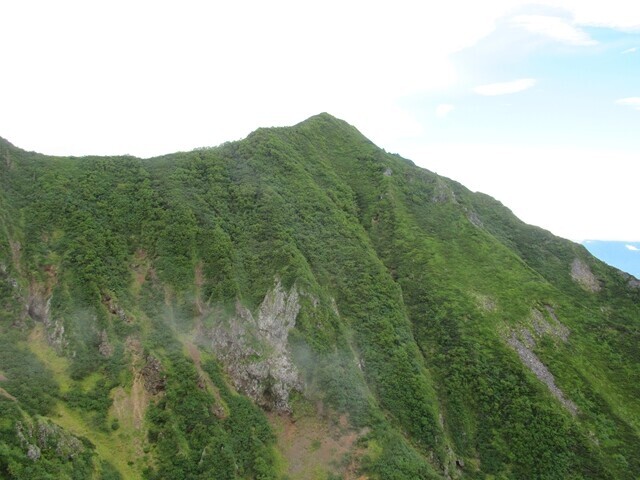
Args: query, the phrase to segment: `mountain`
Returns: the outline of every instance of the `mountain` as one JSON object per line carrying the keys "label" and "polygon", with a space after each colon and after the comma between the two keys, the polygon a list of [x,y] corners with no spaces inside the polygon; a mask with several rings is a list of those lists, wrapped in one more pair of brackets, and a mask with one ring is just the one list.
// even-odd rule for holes
{"label": "mountain", "polygon": [[640,282],[594,258],[584,247],[519,221],[503,204],[376,147],[349,124],[322,113],[290,128],[258,129],[242,141],[144,160],[132,157],[49,157],[0,143],[0,475],[5,478],[72,479],[318,479],[561,478],[636,479],[640,471]]}

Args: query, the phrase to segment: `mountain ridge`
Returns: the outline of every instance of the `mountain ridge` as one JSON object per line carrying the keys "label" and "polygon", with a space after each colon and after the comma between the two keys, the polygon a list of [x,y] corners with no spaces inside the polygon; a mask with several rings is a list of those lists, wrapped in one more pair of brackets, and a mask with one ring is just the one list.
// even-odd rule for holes
{"label": "mountain ridge", "polygon": [[[258,129],[240,141],[147,159],[131,157],[52,157],[3,146],[0,185],[0,346],[1,402],[10,412],[0,426],[0,470],[6,477],[107,478],[490,478],[633,478],[640,470],[640,432],[638,326],[640,288],[592,256],[583,247],[521,222],[499,202],[378,148],[351,125],[324,112],[290,127]],[[40,428],[53,432],[49,443],[27,433]],[[56,453],[60,443],[75,445],[72,456]]]}

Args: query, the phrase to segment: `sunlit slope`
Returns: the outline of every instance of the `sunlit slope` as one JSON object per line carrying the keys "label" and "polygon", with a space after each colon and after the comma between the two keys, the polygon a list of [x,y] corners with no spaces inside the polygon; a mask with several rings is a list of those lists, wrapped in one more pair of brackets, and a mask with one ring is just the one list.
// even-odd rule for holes
{"label": "sunlit slope", "polygon": [[[240,142],[146,160],[129,157],[53,158],[20,150],[5,142],[0,145],[0,276],[2,351],[0,403],[7,406],[1,429],[0,471],[9,478],[24,478],[25,471],[58,472],[52,478],[162,478],[601,478],[635,478],[640,474],[639,335],[640,291],[636,282],[592,258],[584,248],[518,221],[502,204],[377,148],[349,124],[323,113],[291,128],[259,129]],[[61,454],[54,445],[21,434],[27,421],[54,423],[55,438],[77,438],[75,455]]]}

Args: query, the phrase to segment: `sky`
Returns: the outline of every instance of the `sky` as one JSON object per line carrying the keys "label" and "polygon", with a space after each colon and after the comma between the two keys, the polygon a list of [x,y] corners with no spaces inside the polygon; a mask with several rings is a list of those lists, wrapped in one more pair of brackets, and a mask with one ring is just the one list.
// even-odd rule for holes
{"label": "sky", "polygon": [[174,1],[62,1],[0,0],[0,135],[19,147],[52,155],[125,154],[147,157],[241,139],[258,127],[293,125],[316,113],[328,112],[352,124],[383,149],[407,157],[419,165],[497,198],[525,221],[575,241],[596,240],[640,241],[637,188],[640,172],[640,2],[628,0],[573,0],[393,1]]}
{"label": "sky", "polygon": [[583,245],[594,255],[607,263],[635,276],[636,278],[640,278],[640,242],[622,242],[600,241],[588,240]]}

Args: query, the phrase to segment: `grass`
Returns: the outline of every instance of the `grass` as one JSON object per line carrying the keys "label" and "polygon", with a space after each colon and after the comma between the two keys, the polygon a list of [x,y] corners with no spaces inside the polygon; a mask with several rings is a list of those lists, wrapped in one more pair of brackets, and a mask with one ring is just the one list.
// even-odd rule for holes
{"label": "grass", "polygon": [[[116,434],[110,434],[97,429],[85,417],[82,412],[71,410],[61,400],[56,405],[54,421],[74,435],[85,437],[94,445],[99,456],[113,464],[125,479],[142,479],[142,469],[144,465],[144,461],[133,448],[132,438],[138,438],[140,433],[127,429],[126,423]],[[58,355],[55,350],[46,342],[44,327],[40,323],[33,328],[28,338],[28,347],[50,371],[53,375],[55,380],[60,386],[61,394],[70,391],[75,382],[69,376],[69,360],[65,357]],[[94,372],[82,380],[80,384],[84,391],[90,390],[102,378],[101,374]]]}
{"label": "grass", "polygon": [[95,447],[97,454],[103,459],[111,463],[125,479],[137,480],[142,478],[142,470],[145,465],[143,459],[138,456],[136,452],[132,451],[131,445],[126,437],[122,439],[122,434],[118,433],[115,435],[103,432],[87,424],[79,413],[71,410],[62,403],[59,403],[56,410],[57,416],[53,418],[54,421],[74,435],[84,437],[90,440]]}
{"label": "grass", "polygon": [[27,345],[30,351],[50,370],[59,386],[62,394],[66,393],[71,389],[73,382],[69,375],[70,363],[68,358],[60,355],[48,344],[44,327],[42,324],[36,324],[32,330],[28,338]]}

